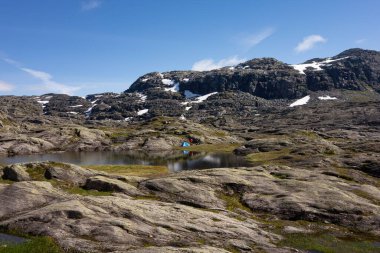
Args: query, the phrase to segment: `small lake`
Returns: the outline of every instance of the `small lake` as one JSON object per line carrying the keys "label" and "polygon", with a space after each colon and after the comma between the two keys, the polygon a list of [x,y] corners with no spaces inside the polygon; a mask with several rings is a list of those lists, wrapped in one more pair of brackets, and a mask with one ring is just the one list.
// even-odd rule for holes
{"label": "small lake", "polygon": [[26,239],[21,237],[16,236],[2,233],[0,233],[0,246],[6,244],[4,245],[11,244],[18,244],[22,243],[26,241]]}
{"label": "small lake", "polygon": [[100,152],[68,152],[41,154],[25,155],[21,155],[10,157],[0,157],[0,164],[5,164],[22,163],[40,161],[52,161],[70,163],[78,165],[155,165],[163,165],[168,167],[170,171],[176,172],[177,171],[198,169],[217,168],[244,167],[253,165],[247,161],[241,156],[237,156],[231,153],[209,153],[186,151],[169,152],[151,153],[153,152],[146,153],[142,151],[136,152],[120,152],[102,151]]}

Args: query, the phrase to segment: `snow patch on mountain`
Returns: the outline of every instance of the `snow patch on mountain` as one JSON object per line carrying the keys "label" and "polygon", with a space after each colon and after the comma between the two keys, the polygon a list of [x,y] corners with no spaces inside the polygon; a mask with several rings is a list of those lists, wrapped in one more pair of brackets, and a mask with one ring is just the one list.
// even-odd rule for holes
{"label": "snow patch on mountain", "polygon": [[163,79],[161,80],[164,85],[174,85],[175,81],[170,79]]}
{"label": "snow patch on mountain", "polygon": [[145,95],[141,93],[137,93],[137,95],[140,99],[141,102],[145,102],[147,98],[147,95]]}
{"label": "snow patch on mountain", "polygon": [[192,101],[192,103],[199,103],[203,102],[209,98],[209,97],[218,93],[219,92],[212,92],[214,93],[210,93],[202,96],[197,97],[195,101]]}
{"label": "snow patch on mountain", "polygon": [[324,66],[328,66],[330,63],[342,60],[347,58],[349,57],[345,57],[336,59],[327,58],[326,60],[319,62],[314,61],[311,63],[299,64],[289,65],[291,66],[298,71],[299,71],[300,74],[305,74],[305,72],[304,71],[308,69],[306,68],[310,68],[314,70],[312,71],[319,71],[324,70],[320,67]]}
{"label": "snow patch on mountain", "polygon": [[164,88],[165,91],[178,92],[179,92],[179,83],[175,83],[172,87],[166,88]]}
{"label": "snow patch on mountain", "polygon": [[96,106],[96,102],[99,100],[95,100],[91,102],[92,104],[92,106],[87,110],[85,112],[86,117],[89,117],[91,115],[92,109]]}
{"label": "snow patch on mountain", "polygon": [[321,96],[317,98],[320,100],[337,100],[337,98],[335,97],[331,97],[327,95],[325,96]]}
{"label": "snow patch on mountain", "polygon": [[148,109],[141,109],[143,110],[139,110],[137,113],[138,116],[140,116],[145,114],[150,110]]}
{"label": "snow patch on mountain", "polygon": [[289,107],[293,107],[307,104],[308,103],[310,99],[310,95],[308,95],[304,97],[300,99],[299,99],[293,103],[289,105]]}

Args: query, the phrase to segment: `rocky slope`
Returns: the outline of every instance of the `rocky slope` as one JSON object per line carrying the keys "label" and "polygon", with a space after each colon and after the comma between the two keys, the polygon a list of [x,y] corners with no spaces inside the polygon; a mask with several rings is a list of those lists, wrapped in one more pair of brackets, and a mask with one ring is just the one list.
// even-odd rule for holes
{"label": "rocky slope", "polygon": [[332,58],[311,60],[299,65],[290,65],[268,58],[252,60],[235,66],[206,72],[180,71],[147,74],[141,77],[125,92],[96,94],[82,97],[55,94],[25,97],[5,96],[0,97],[0,155],[12,155],[66,151],[118,151],[137,150],[165,155],[190,137],[198,140],[201,145],[195,148],[226,146],[235,153],[252,162],[251,168],[223,168],[154,176],[110,174],[73,165],[50,162],[0,166],[0,232],[16,231],[36,236],[45,235],[53,237],[62,248],[69,251],[92,252],[311,252],[379,252],[380,222],[380,52],[352,48]]}
{"label": "rocky slope", "polygon": [[[354,236],[357,240],[365,235],[366,240],[380,236],[380,192],[377,188],[379,181],[372,181],[364,174],[359,174],[353,182],[334,174],[320,173],[316,170],[271,165],[236,169],[219,169],[185,172],[152,179],[139,177],[115,175],[81,168],[72,164],[43,163],[18,164],[5,167],[0,171],[5,182],[0,183],[0,197],[4,204],[0,206],[0,228],[7,230],[15,230],[34,235],[47,235],[53,237],[63,249],[84,252],[303,252],[286,243],[286,238],[292,234],[316,236],[320,233],[330,233],[339,238],[347,238]],[[376,250],[375,244],[366,246]]]}
{"label": "rocky slope", "polygon": [[[10,155],[69,150],[85,151],[94,150],[117,150],[171,148],[178,145],[189,136],[201,139],[203,143],[219,143],[223,141],[229,143],[243,142],[245,137],[239,131],[254,125],[258,129],[272,127],[271,120],[284,127],[300,125],[311,129],[315,125],[337,124],[341,116],[348,122],[362,120],[359,125],[378,124],[376,119],[379,99],[380,69],[380,52],[357,49],[350,49],[332,58],[314,59],[298,65],[290,65],[268,58],[251,60],[233,67],[227,67],[216,70],[203,72],[191,71],[177,71],[161,73],[154,72],[140,77],[128,90],[121,94],[109,93],[90,95],[85,98],[74,96],[51,94],[27,97],[3,96],[0,100],[0,154]],[[220,128],[227,132],[221,133]]]}
{"label": "rocky slope", "polygon": [[72,119],[85,120],[135,120],[163,116],[192,118],[200,108],[205,107],[205,103],[213,99],[219,102],[206,105],[216,111],[228,110],[236,113],[244,109],[248,114],[260,108],[277,107],[286,107],[291,104],[292,100],[311,95],[315,97],[334,94],[340,100],[351,101],[359,99],[346,91],[354,91],[362,95],[361,99],[379,100],[380,84],[380,52],[360,49],[350,49],[330,58],[312,59],[302,64],[290,65],[271,58],[254,59],[232,67],[226,67],[210,71],[174,71],[161,73],[155,72],[144,75],[137,79],[128,90],[120,94],[108,93],[89,95],[85,98],[64,95],[52,94],[30,97],[2,97],[1,107],[4,112],[15,116],[20,115],[22,109],[31,108],[33,113],[56,116]]}

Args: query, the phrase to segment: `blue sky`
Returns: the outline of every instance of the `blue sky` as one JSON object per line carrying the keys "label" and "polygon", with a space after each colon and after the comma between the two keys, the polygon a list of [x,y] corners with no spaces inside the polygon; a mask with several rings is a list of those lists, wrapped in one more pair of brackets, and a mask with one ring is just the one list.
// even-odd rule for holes
{"label": "blue sky", "polygon": [[273,57],[288,63],[299,63],[311,58],[332,56],[348,48],[359,47],[369,49],[380,50],[380,1],[376,0],[189,0],[14,0],[0,0],[0,94],[31,95],[51,92],[81,95],[107,91],[122,92],[141,75],[155,71],[184,70],[191,69],[204,70],[237,63],[241,61],[259,57]]}

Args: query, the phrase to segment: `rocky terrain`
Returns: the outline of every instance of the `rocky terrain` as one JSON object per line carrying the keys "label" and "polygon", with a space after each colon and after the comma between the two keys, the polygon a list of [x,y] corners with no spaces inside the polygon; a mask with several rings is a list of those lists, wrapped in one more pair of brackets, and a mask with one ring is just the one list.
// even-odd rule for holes
{"label": "rocky terrain", "polygon": [[[294,234],[307,234],[311,237],[323,233],[330,233],[339,238],[373,239],[380,237],[380,199],[379,180],[358,172],[353,172],[353,178],[341,175],[327,167],[313,170],[305,168],[274,165],[266,165],[249,168],[223,169],[215,169],[183,172],[153,179],[131,176],[127,177],[86,169],[73,165],[47,162],[14,165],[3,167],[2,177],[7,182],[0,185],[0,198],[4,204],[0,206],[0,227],[6,230],[16,230],[35,235],[47,235],[53,237],[63,249],[84,252],[298,252],[291,243],[287,244],[286,238]],[[366,247],[375,250],[376,246],[369,243]]]}
{"label": "rocky terrain", "polygon": [[[325,113],[338,114],[350,120],[356,120],[347,113],[369,106],[370,110],[363,109],[363,113],[373,114],[380,97],[380,52],[358,49],[351,49],[331,58],[313,59],[298,65],[290,65],[268,58],[250,60],[237,66],[202,72],[192,71],[153,72],[139,78],[123,94],[108,93],[89,95],[85,98],[74,96],[51,94],[25,97],[3,96],[0,101],[0,153],[10,155],[72,150],[77,151],[106,150],[152,149],[159,147],[166,149],[177,146],[190,135],[207,143],[236,143],[246,140],[239,135],[231,134],[238,128],[247,128],[251,125],[258,128],[271,126],[270,122],[260,123],[267,118],[276,118],[282,126],[302,121],[301,117],[328,117],[335,119],[332,115],[318,115]],[[371,120],[376,121],[375,115],[370,115]],[[300,102],[302,106],[292,106]],[[224,134],[221,129],[227,130]],[[309,122],[300,123],[305,125]],[[334,110],[329,111],[332,106]]]}
{"label": "rocky terrain", "polygon": [[64,251],[98,252],[379,252],[380,235],[380,52],[358,49],[350,49],[330,58],[314,59],[298,65],[290,65],[270,58],[254,59],[238,65],[205,72],[190,71],[154,72],[140,77],[123,94],[109,93],[89,95],[85,98],[58,94],[22,97],[4,96],[0,97],[0,154],[10,156],[24,154],[71,151],[120,151],[137,150],[165,155],[190,137],[198,142],[192,147],[209,151],[221,150],[233,152],[252,163],[249,168],[224,168],[155,175],[114,172],[79,167],[75,165],[50,162],[7,165],[0,166],[0,230],[8,233],[15,231],[34,236],[51,236]]}

